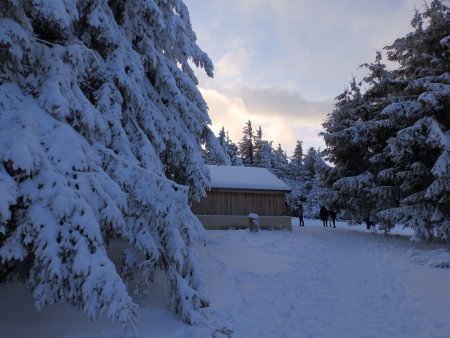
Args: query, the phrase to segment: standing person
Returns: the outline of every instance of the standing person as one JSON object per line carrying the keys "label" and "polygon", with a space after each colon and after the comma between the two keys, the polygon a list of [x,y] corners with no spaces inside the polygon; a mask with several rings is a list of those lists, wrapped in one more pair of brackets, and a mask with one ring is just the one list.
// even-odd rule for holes
{"label": "standing person", "polygon": [[366,224],[367,230],[370,230],[373,225],[374,227],[374,223],[369,219],[371,218],[367,217],[365,218],[364,219],[364,220]]}
{"label": "standing person", "polygon": [[319,215],[324,227],[328,227],[328,223],[327,225],[328,219],[328,212],[326,208],[322,205],[320,209]]}
{"label": "standing person", "polygon": [[336,228],[335,222],[336,220],[336,212],[332,210],[331,211],[330,209],[329,214],[331,220],[330,222],[330,227],[331,225],[331,221],[333,225],[333,228]]}
{"label": "standing person", "polygon": [[297,214],[298,214],[299,222],[299,226],[304,226],[304,211],[302,203],[300,203],[298,207]]}

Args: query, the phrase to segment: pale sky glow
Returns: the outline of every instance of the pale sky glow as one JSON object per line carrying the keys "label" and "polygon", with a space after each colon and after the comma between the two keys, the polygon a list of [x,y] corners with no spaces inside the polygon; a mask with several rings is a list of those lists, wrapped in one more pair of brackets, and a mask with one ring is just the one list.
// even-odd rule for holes
{"label": "pale sky glow", "polygon": [[244,123],[250,119],[256,129],[260,124],[263,130],[263,138],[281,144],[290,156],[298,138],[304,142],[304,150],[311,146],[324,148],[323,140],[317,135],[322,129],[321,123],[332,109],[334,98],[347,87],[353,76],[361,76],[359,65],[375,60],[375,52],[412,30],[410,24],[415,8],[422,9],[422,0],[238,0],[184,0],[189,9],[193,28],[197,35],[199,45],[212,59],[215,66],[215,77],[209,80],[201,71],[197,71],[200,89],[210,109],[209,113],[213,123],[212,128],[217,133],[223,125],[235,143],[241,140]]}

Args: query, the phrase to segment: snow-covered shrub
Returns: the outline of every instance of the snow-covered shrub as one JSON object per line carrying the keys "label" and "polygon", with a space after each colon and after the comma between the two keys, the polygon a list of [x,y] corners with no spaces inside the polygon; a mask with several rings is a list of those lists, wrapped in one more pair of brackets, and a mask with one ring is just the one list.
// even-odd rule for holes
{"label": "snow-covered shrub", "polygon": [[436,250],[411,250],[408,252],[407,259],[408,262],[438,268],[450,268],[450,252],[445,249],[438,249]]}

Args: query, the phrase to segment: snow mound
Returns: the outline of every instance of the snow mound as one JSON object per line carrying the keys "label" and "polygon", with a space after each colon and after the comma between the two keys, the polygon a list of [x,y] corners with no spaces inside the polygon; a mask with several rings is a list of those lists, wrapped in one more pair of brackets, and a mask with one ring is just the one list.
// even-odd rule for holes
{"label": "snow mound", "polygon": [[450,268],[450,252],[445,249],[437,249],[439,250],[424,251],[426,250],[414,251],[410,251],[407,255],[407,260],[408,262],[427,266],[431,267],[447,269]]}

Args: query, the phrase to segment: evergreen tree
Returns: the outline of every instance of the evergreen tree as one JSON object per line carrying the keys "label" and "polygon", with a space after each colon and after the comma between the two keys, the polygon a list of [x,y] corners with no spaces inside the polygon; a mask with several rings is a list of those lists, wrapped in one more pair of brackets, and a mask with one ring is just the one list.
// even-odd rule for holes
{"label": "evergreen tree", "polygon": [[314,148],[310,147],[307,152],[308,153],[304,156],[303,165],[303,171],[305,176],[311,178],[316,174],[316,165],[318,161],[318,157],[319,155],[318,151]]}
{"label": "evergreen tree", "polygon": [[285,151],[282,149],[281,144],[278,144],[278,148],[274,150],[274,163],[273,167],[275,171],[284,172],[287,170],[288,161],[288,157]]}
{"label": "evergreen tree", "polygon": [[[366,102],[359,86],[354,79],[347,90],[338,96],[334,111],[328,117],[327,121],[323,125],[325,130],[323,134],[327,148],[325,152],[329,161],[335,164],[335,169],[326,170],[326,174],[322,176],[330,189],[324,196],[324,203],[328,208],[345,211],[348,218],[359,220],[368,216],[366,208],[372,204],[366,192],[371,188],[370,182],[363,175],[369,167],[367,144],[362,141],[367,139],[361,136],[367,134],[358,131],[366,129],[361,117],[365,113],[364,109]],[[310,149],[312,154],[306,158],[304,166],[305,170],[311,178],[315,175],[314,159],[316,154],[314,149]],[[366,184],[358,184],[359,180]]]}
{"label": "evergreen tree", "polygon": [[[202,149],[203,153],[203,158],[206,163],[212,165],[225,165],[242,166],[242,160],[239,158],[237,145],[231,141],[224,127],[222,127],[220,131],[217,139],[223,151],[223,155],[216,152],[213,152],[206,148]],[[222,160],[224,156],[227,160]]]}
{"label": "evergreen tree", "polygon": [[254,161],[253,166],[257,167],[261,167],[265,168],[270,169],[274,167],[274,152],[272,146],[272,141],[263,140],[262,135],[262,130],[261,125],[257,131],[255,138],[254,153]]}
{"label": "evergreen tree", "polygon": [[303,142],[299,140],[298,140],[295,147],[293,155],[291,159],[291,163],[296,165],[299,169],[300,168],[303,166],[303,148],[302,146]]}
{"label": "evergreen tree", "polygon": [[272,145],[272,141],[262,140],[260,146],[259,150],[258,155],[255,160],[255,166],[271,169],[276,167],[276,161],[273,148]]}
{"label": "evergreen tree", "polygon": [[[202,279],[198,260],[191,244],[204,239],[204,228],[190,211],[189,203],[203,195],[209,184],[209,174],[201,156],[201,144],[221,154],[217,140],[210,130],[206,104],[196,86],[197,81],[189,62],[201,67],[212,77],[213,68],[210,59],[196,44],[187,8],[181,0],[153,1],[62,1],[2,0],[0,4],[0,157],[0,277],[4,280],[24,279],[30,284],[37,308],[58,302],[65,302],[82,309],[89,317],[106,316],[125,324],[135,324],[136,309],[125,282],[134,277],[140,294],[148,293],[154,273],[158,270],[165,272],[170,290],[170,307],[190,323],[201,318],[197,311],[202,305]],[[112,238],[121,238],[127,245],[120,270],[110,260],[106,245]]]}
{"label": "evergreen tree", "polygon": [[257,152],[258,144],[258,143],[262,141],[262,130],[261,126],[259,126],[255,137],[254,136],[255,152]]}
{"label": "evergreen tree", "polygon": [[[335,168],[328,170],[326,175],[322,173],[323,184],[333,188],[328,190],[324,197],[324,201],[330,208],[343,210],[348,217],[355,221],[360,221],[364,219],[373,221],[378,211],[398,203],[398,195],[389,183],[378,178],[378,174],[386,166],[390,165],[389,158],[380,155],[384,150],[387,140],[395,134],[395,126],[380,112],[388,105],[402,100],[401,89],[404,85],[402,81],[397,81],[381,61],[381,53],[377,52],[374,63],[361,65],[370,72],[358,85],[354,79],[349,89],[339,96],[334,110],[329,116],[324,125],[326,132],[322,134],[327,145],[325,152],[329,160],[335,164]],[[366,91],[362,93],[361,87],[365,87]]]}
{"label": "evergreen tree", "polygon": [[303,174],[303,156],[302,141],[297,141],[293,156],[291,157],[287,167],[287,173],[283,180],[291,188],[291,192],[286,196],[286,201],[291,210],[295,211],[300,203],[302,203],[306,200],[305,187],[305,180]]}
{"label": "evergreen tree", "polygon": [[261,166],[261,152],[263,145],[262,146],[263,141],[262,136],[262,129],[260,125],[259,128],[258,128],[255,136],[254,137],[254,147],[253,151],[254,155],[254,166],[258,166],[257,167]]}
{"label": "evergreen tree", "polygon": [[433,0],[422,13],[417,12],[412,22],[415,31],[402,38],[396,40],[393,45],[387,47],[389,60],[400,63],[400,68],[394,71],[395,76],[407,83],[404,93],[407,98],[404,102],[386,107],[382,114],[387,115],[398,130],[395,136],[389,140],[384,154],[393,162],[392,168],[386,168],[386,176],[394,176],[397,180],[401,198],[399,207],[389,209],[380,213],[383,220],[392,223],[397,222],[413,228],[418,236],[428,239],[450,240],[450,147],[450,120],[449,116],[450,104],[450,11],[443,1]]}
{"label": "evergreen tree", "polygon": [[361,217],[377,217],[387,228],[399,223],[413,228],[418,236],[430,239],[435,238],[450,240],[450,217],[447,206],[449,199],[449,148],[449,121],[448,117],[449,101],[449,61],[448,44],[450,40],[449,9],[440,0],[434,0],[430,5],[426,5],[423,13],[417,12],[412,22],[415,31],[400,39],[396,40],[392,46],[387,47],[389,60],[400,63],[400,68],[387,72],[378,53],[375,63],[365,66],[370,72],[363,82],[367,89],[363,95],[354,82],[351,89],[339,97],[335,109],[324,125],[328,159],[335,164],[335,168],[329,171],[326,180],[333,188],[328,195],[328,200],[341,203],[342,207]]}
{"label": "evergreen tree", "polygon": [[254,135],[252,125],[250,120],[245,123],[246,124],[243,129],[243,137],[240,143],[239,144],[239,153],[244,165],[247,166],[252,166],[254,161]]}
{"label": "evergreen tree", "polygon": [[[291,187],[291,191],[287,196],[287,202],[291,210],[295,210],[299,202],[303,203],[305,217],[310,218],[318,218],[320,206],[322,203],[322,195],[325,193],[326,189],[321,186],[321,174],[323,171],[318,168],[329,168],[323,160],[320,152],[311,147],[308,151],[304,158],[302,166],[298,167],[299,161],[293,156],[287,168],[287,173],[283,180]],[[301,141],[297,141],[297,148],[301,147]],[[299,150],[296,154],[300,154]]]}
{"label": "evergreen tree", "polygon": [[230,165],[231,163],[227,141],[224,127],[222,127],[217,138],[217,140],[220,146],[220,151],[219,152],[215,149],[211,149],[207,147],[202,147],[202,157],[205,163],[211,165]]}
{"label": "evergreen tree", "polygon": [[302,141],[298,140],[295,147],[293,155],[289,160],[288,165],[288,174],[289,178],[294,179],[301,179],[303,175],[303,154]]}
{"label": "evergreen tree", "polygon": [[239,154],[238,146],[232,141],[227,133],[226,137],[227,153],[230,159],[231,163],[231,165],[236,166],[243,166],[243,164],[242,159],[239,157],[238,152]]}
{"label": "evergreen tree", "polygon": [[224,127],[223,126],[219,132],[218,139],[218,140],[221,146],[222,146],[226,145],[227,141],[227,134]]}
{"label": "evergreen tree", "polygon": [[[305,197],[304,198],[305,202],[304,203],[305,217],[318,219],[321,205],[323,205],[323,195],[327,193],[327,189],[322,186],[321,181],[321,175],[319,171],[310,179],[306,181],[305,185],[304,193]],[[334,208],[329,205],[328,204],[328,208],[332,210],[339,210]]]}

